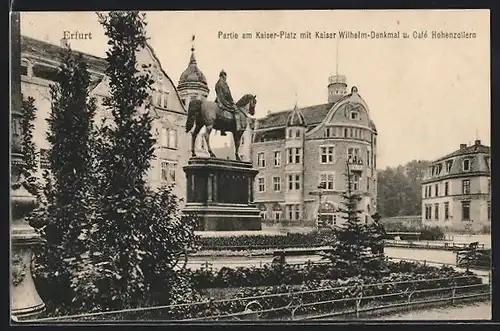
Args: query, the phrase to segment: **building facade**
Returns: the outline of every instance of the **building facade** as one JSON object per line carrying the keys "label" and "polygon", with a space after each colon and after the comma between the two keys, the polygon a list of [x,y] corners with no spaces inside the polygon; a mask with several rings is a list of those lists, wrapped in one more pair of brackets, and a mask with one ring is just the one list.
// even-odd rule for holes
{"label": "building facade", "polygon": [[[153,123],[152,133],[157,142],[155,148],[155,157],[152,161],[150,170],[148,174],[148,182],[153,188],[169,184],[175,184],[174,191],[177,196],[184,200],[186,195],[186,181],[184,172],[182,168],[187,162],[189,155],[188,135],[185,133],[186,109],[172,81],[163,69],[151,46],[149,44],[137,54],[138,65],[151,64],[152,77],[154,81],[150,97],[150,101]],[[40,152],[40,171],[39,175],[41,179],[43,169],[48,167],[47,156],[49,144],[46,138],[46,134],[48,127],[46,120],[50,113],[51,107],[50,84],[54,83],[60,61],[60,53],[64,45],[56,45],[24,36],[21,37],[22,56],[22,92],[25,98],[30,96],[34,98],[38,112],[36,116],[34,134],[34,141]],[[104,73],[107,65],[105,59],[82,53],[84,59],[88,64],[92,79],[91,90],[91,96],[96,98],[98,109],[96,116],[96,124],[113,121],[111,113],[103,107],[104,97],[109,96],[108,80]]]}
{"label": "building facade", "polygon": [[377,147],[377,130],[371,118],[368,106],[354,85],[348,94],[345,76],[330,76],[328,88],[328,102],[312,106],[268,113],[266,117],[257,120],[254,128],[251,155],[254,165],[259,171],[255,181],[255,199],[263,219],[306,221],[318,220],[318,216],[329,225],[340,225],[343,221],[339,212],[342,200],[341,195],[346,189],[346,173],[348,166],[353,175],[353,189],[363,197],[357,207],[364,212],[360,215],[367,223],[376,209],[377,179],[376,169]]}
{"label": "building facade", "polygon": [[427,226],[437,226],[452,230],[478,230],[491,225],[491,181],[490,177],[491,171],[490,150],[488,146],[482,145],[480,140],[476,140],[473,145],[461,144],[459,149],[431,163],[422,182],[422,223]]}

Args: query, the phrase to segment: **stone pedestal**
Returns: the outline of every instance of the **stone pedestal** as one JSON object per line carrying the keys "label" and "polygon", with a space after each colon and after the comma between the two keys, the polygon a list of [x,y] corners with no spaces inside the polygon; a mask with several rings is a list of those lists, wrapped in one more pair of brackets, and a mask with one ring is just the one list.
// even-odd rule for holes
{"label": "stone pedestal", "polygon": [[199,220],[198,231],[238,231],[261,230],[261,220],[259,211],[253,202],[254,188],[254,180],[259,170],[253,169],[252,164],[248,162],[211,158],[192,158],[188,161],[188,165],[183,168],[186,174],[187,182],[187,201],[184,212],[188,214],[196,214]]}
{"label": "stone pedestal", "polygon": [[34,318],[44,311],[45,306],[36,289],[32,276],[31,263],[32,265],[32,247],[39,243],[39,236],[29,224],[24,220],[25,215],[35,207],[36,200],[22,185],[19,188],[13,189],[11,198],[13,222],[11,224],[11,282],[10,286],[11,296],[11,314],[19,320]]}

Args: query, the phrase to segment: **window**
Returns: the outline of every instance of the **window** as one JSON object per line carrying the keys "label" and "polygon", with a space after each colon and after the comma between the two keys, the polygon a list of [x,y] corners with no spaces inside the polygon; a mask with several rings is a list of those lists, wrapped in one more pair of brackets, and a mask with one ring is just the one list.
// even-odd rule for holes
{"label": "window", "polygon": [[281,152],[279,151],[275,151],[274,154],[274,166],[276,167],[280,167],[281,161]]}
{"label": "window", "polygon": [[462,180],[462,194],[470,194],[470,180],[466,179],[468,180]]}
{"label": "window", "polygon": [[439,196],[439,184],[435,184],[435,195],[436,197]]}
{"label": "window", "polygon": [[292,129],[288,129],[287,132],[287,138],[292,138],[293,136],[293,131]]}
{"label": "window", "polygon": [[275,220],[279,220],[281,219],[282,211],[273,211],[273,217]]}
{"label": "window", "polygon": [[158,107],[161,107],[162,105],[163,93],[157,90],[153,90],[154,105]]}
{"label": "window", "polygon": [[29,60],[23,59],[21,61],[21,75],[28,76],[29,78],[30,74],[30,62],[28,61]]}
{"label": "window", "polygon": [[447,220],[449,219],[449,202],[445,202],[444,205],[444,219]]}
{"label": "window", "polygon": [[432,216],[432,206],[433,205],[427,204],[425,206],[425,220],[431,220]]}
{"label": "window", "polygon": [[445,182],[444,191],[444,196],[448,196],[449,194],[449,182]]}
{"label": "window", "polygon": [[336,135],[336,128],[334,127],[329,127],[325,128],[325,136],[328,137],[335,137]]}
{"label": "window", "polygon": [[470,161],[469,159],[465,159],[464,161],[463,159],[463,171],[470,171]]}
{"label": "window", "polygon": [[169,148],[177,149],[177,130],[175,129],[169,129],[168,132],[169,132],[168,145]]}
{"label": "window", "polygon": [[487,204],[487,214],[488,220],[491,220],[491,201],[488,201]]}
{"label": "window", "polygon": [[290,164],[299,164],[301,163],[302,155],[302,148],[288,148],[287,151],[287,163]]}
{"label": "window", "polygon": [[49,158],[49,150],[47,149],[40,149],[40,169],[49,169],[50,165]]}
{"label": "window", "polygon": [[344,137],[348,137],[348,128],[344,128]]}
{"label": "window", "polygon": [[453,160],[449,160],[451,161],[446,161],[446,171],[448,174],[451,170],[453,162]]}
{"label": "window", "polygon": [[273,187],[275,192],[277,192],[281,191],[281,178],[279,177],[273,177]]}
{"label": "window", "polygon": [[366,180],[367,186],[367,191],[371,190],[370,189],[370,178],[367,178],[367,182]]}
{"label": "window", "polygon": [[332,146],[323,146],[321,147],[320,148],[320,161],[322,164],[326,164],[333,163],[334,161],[334,147]]}
{"label": "window", "polygon": [[265,192],[265,178],[261,178],[263,177],[259,178],[258,179],[258,191],[262,193],[263,192]]}
{"label": "window", "polygon": [[359,148],[349,148],[347,149],[348,153],[347,157],[350,162],[354,163],[358,163],[358,161],[360,161],[359,153],[360,154]]}
{"label": "window", "polygon": [[244,145],[244,136],[241,136],[240,141],[240,146]]}
{"label": "window", "polygon": [[470,201],[463,201],[462,204],[462,221],[469,221],[470,219]]}
{"label": "window", "polygon": [[261,168],[265,168],[266,164],[265,163],[265,153],[261,152],[262,153],[258,153],[258,166]]}
{"label": "window", "polygon": [[37,65],[33,66],[33,76],[43,79],[51,81],[57,81],[58,72],[59,70],[58,68],[44,65]]}
{"label": "window", "polygon": [[288,219],[291,220],[300,220],[301,218],[300,205],[298,204],[292,204],[290,205],[286,205],[286,214]]}
{"label": "window", "polygon": [[320,175],[320,182],[319,184],[327,190],[334,190],[335,188],[335,174],[333,173],[323,173],[321,174]]}
{"label": "window", "polygon": [[367,151],[366,156],[366,160],[367,166],[370,166],[370,151]]}
{"label": "window", "polygon": [[301,131],[298,129],[297,128],[295,135],[296,138],[300,138],[301,136]]}
{"label": "window", "polygon": [[354,191],[358,191],[360,186],[359,187],[360,177],[358,174],[353,174],[352,177],[352,188]]}
{"label": "window", "polygon": [[288,180],[288,190],[300,190],[300,174],[291,174],[287,176]]}
{"label": "window", "polygon": [[441,163],[437,165],[437,174],[435,175],[440,175],[442,171],[443,166]]}
{"label": "window", "polygon": [[262,220],[266,220],[267,218],[267,212],[265,211],[260,211],[260,216]]}
{"label": "window", "polygon": [[161,163],[161,178],[162,182],[173,183],[175,183],[176,177],[176,163],[173,162],[163,161]]}
{"label": "window", "polygon": [[162,102],[161,107],[167,109],[168,107],[168,103],[169,93],[167,92],[163,92],[162,95]]}
{"label": "window", "polygon": [[487,186],[488,184],[487,189],[487,193],[490,194],[491,192],[491,179],[488,179],[487,182]]}
{"label": "window", "polygon": [[434,216],[435,220],[439,220],[439,205],[437,202],[434,206],[434,210],[435,210]]}
{"label": "window", "polygon": [[359,118],[359,113],[356,111],[351,111],[350,114],[350,119],[353,120],[358,120]]}

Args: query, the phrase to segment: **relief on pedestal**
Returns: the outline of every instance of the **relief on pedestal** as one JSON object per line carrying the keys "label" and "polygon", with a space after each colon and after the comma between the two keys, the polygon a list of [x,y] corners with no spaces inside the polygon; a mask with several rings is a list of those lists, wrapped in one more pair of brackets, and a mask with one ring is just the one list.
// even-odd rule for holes
{"label": "relief on pedestal", "polygon": [[26,275],[27,270],[27,266],[24,262],[22,258],[17,254],[12,257],[11,271],[12,275],[12,282],[14,286],[16,286],[20,284],[24,279]]}

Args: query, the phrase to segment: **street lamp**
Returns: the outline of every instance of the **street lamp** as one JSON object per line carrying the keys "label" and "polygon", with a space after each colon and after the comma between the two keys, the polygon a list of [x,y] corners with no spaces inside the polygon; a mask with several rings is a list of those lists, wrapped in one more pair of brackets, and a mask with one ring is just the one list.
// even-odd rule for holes
{"label": "street lamp", "polygon": [[317,226],[319,229],[319,227],[321,220],[321,201],[323,190],[324,189],[326,189],[326,184],[327,183],[323,182],[319,184],[317,188],[318,188],[319,205],[318,208],[318,219]]}

